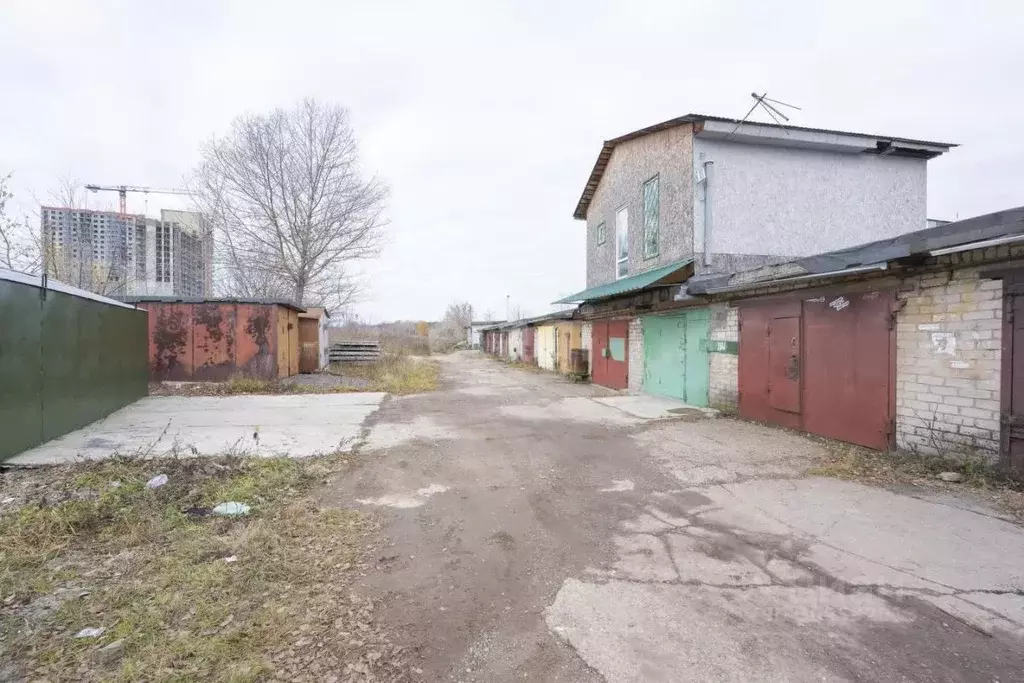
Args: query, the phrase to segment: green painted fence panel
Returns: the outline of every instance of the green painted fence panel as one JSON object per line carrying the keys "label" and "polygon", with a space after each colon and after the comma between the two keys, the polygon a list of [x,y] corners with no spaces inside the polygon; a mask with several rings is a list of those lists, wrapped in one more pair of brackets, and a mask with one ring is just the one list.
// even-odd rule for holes
{"label": "green painted fence panel", "polygon": [[710,317],[708,309],[696,309],[679,314],[668,316],[644,316],[643,321],[644,331],[645,377],[644,388],[649,393],[678,399],[695,406],[704,406],[708,405],[709,379],[709,361],[707,347]]}
{"label": "green painted fence panel", "polygon": [[3,436],[0,440],[0,462],[24,450],[88,424],[146,395],[148,390],[148,333],[146,312],[51,289],[0,279],[0,388],[0,423],[3,427]]}
{"label": "green painted fence panel", "polygon": [[40,290],[30,285],[0,279],[0,461],[40,443],[42,428],[41,375],[41,310]]}

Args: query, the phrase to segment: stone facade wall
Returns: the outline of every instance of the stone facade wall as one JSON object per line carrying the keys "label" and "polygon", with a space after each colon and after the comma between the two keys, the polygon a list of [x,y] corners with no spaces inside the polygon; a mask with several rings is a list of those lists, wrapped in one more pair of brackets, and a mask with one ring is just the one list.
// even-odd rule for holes
{"label": "stone facade wall", "polygon": [[642,318],[638,316],[630,319],[628,331],[628,391],[635,393],[643,392],[643,385],[645,365],[643,331]]}
{"label": "stone facade wall", "polygon": [[[586,284],[588,288],[616,280],[616,212],[624,206],[628,211],[628,276],[635,275],[693,255],[693,229],[692,124],[683,124],[675,127],[621,143],[615,148],[587,210],[587,240]],[[659,179],[659,249],[656,255],[645,257],[644,251],[643,184],[654,177]],[[601,223],[605,226],[603,243],[598,239],[598,227]]]}
{"label": "stone facade wall", "polygon": [[738,309],[726,304],[718,304],[711,307],[709,338],[712,342],[725,342],[729,344],[709,344],[710,379],[709,388],[709,405],[713,408],[726,412],[736,412],[738,408],[738,353],[736,349],[739,340]]}
{"label": "stone facade wall", "polygon": [[948,451],[995,456],[999,447],[1002,308],[1002,281],[979,278],[977,267],[927,273],[905,281],[904,289],[913,287],[913,291],[901,292],[899,298],[906,303],[897,316],[896,433],[898,447],[929,453]]}

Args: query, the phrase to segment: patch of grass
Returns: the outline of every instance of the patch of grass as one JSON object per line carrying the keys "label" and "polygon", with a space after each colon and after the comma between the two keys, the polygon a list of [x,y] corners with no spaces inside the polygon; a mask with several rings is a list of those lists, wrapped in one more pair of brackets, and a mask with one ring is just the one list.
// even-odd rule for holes
{"label": "patch of grass", "polygon": [[508,366],[516,369],[540,373],[544,370],[534,363],[528,363],[521,360],[514,360],[510,361],[505,361]]}
{"label": "patch of grass", "polygon": [[277,379],[270,380],[239,375],[230,377],[226,382],[199,382],[171,385],[160,383],[151,383],[149,390],[150,395],[220,396],[247,395],[316,394],[337,393],[348,393],[360,389],[343,385],[321,386],[307,383]]}
{"label": "patch of grass", "polygon": [[919,454],[903,451],[881,452],[846,443],[825,440],[823,444],[825,455],[820,462],[808,470],[808,474],[883,485],[904,484],[947,486],[936,478],[941,472],[956,472],[962,475],[962,481],[959,485],[990,497],[998,507],[1011,514],[1020,522],[1024,522],[1024,482],[1010,478],[994,468],[982,457]]}
{"label": "patch of grass", "polygon": [[350,378],[360,381],[363,385],[362,390],[386,392],[397,395],[403,395],[433,391],[439,387],[440,367],[437,362],[418,357],[413,357],[403,354],[385,354],[378,362],[363,364],[336,364],[329,367],[328,371],[346,378]]}
{"label": "patch of grass", "polygon": [[[361,612],[345,588],[361,554],[368,521],[353,510],[320,509],[303,496],[318,482],[347,466],[345,455],[297,460],[284,458],[145,460],[121,458],[75,466],[18,509],[0,517],[0,658],[44,680],[102,680],[255,681],[274,675],[290,677],[306,671],[289,671],[292,661],[278,655],[308,645],[325,665],[341,669],[361,651],[346,638],[325,636],[331,630],[366,627],[348,623]],[[220,517],[207,514],[210,507],[233,499],[253,508],[247,516]],[[101,662],[96,650],[118,639],[124,639],[124,653],[115,661]],[[100,639],[76,639],[72,635],[85,627],[106,628]],[[154,490],[145,483],[159,472],[168,475],[168,483]]]}

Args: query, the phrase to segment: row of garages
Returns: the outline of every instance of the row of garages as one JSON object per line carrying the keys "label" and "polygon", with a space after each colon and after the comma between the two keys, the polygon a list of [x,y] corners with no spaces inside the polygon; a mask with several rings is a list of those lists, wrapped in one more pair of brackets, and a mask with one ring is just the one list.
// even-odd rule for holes
{"label": "row of garages", "polygon": [[585,356],[591,380],[604,386],[674,398],[695,406],[709,406],[744,417],[879,449],[897,446],[926,452],[948,450],[996,455],[1015,470],[1024,466],[1024,426],[1024,353],[1013,354],[1016,326],[1024,327],[1024,312],[1015,318],[1014,310],[1024,299],[1024,261],[1024,215],[1004,212],[876,243],[749,272],[694,277],[690,262],[677,263],[673,285],[640,276],[624,279],[617,295],[591,300],[584,291],[575,297],[580,306],[563,320],[505,324],[489,330],[487,352],[565,372],[574,348]]}
{"label": "row of garages", "polygon": [[587,374],[586,366],[579,363],[586,357],[582,338],[583,322],[574,319],[575,311],[567,311],[506,323],[499,323],[484,328],[481,332],[481,348],[486,352],[514,362],[521,362],[536,365],[543,369],[568,374],[575,372],[583,375]]}

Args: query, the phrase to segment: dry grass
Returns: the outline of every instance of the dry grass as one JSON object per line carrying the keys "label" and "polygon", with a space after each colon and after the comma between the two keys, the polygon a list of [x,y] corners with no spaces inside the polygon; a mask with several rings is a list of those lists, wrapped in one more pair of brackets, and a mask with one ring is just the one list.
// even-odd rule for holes
{"label": "dry grass", "polygon": [[[369,523],[356,511],[319,509],[302,494],[348,464],[344,455],[305,460],[241,458],[154,460],[120,458],[50,471],[4,473],[2,496],[19,498],[0,519],[0,660],[13,663],[26,678],[49,680],[252,681],[304,673],[314,681],[352,665],[351,671],[393,664],[393,653],[367,658],[373,637],[356,641],[338,634],[361,630],[372,636],[367,607],[348,595],[350,576],[359,565]],[[245,502],[253,508],[250,515],[230,518],[209,515],[209,507],[225,501]],[[123,638],[123,653],[103,662],[98,648]],[[151,491],[145,483],[157,473],[168,474],[169,483]],[[107,629],[100,638],[74,638],[86,626]],[[31,486],[33,477],[45,479]]]}
{"label": "dry grass", "polygon": [[545,372],[535,363],[529,363],[519,360],[513,360],[511,361],[503,361],[510,367],[516,369],[539,373]]}
{"label": "dry grass", "polygon": [[225,382],[196,382],[176,384],[160,383],[151,383],[149,391],[149,395],[217,396],[254,395],[345,393],[362,390],[357,387],[340,385],[334,386],[319,386],[279,380],[280,379],[269,380],[255,377],[233,376]]}
{"label": "dry grass", "polygon": [[380,391],[398,395],[403,395],[433,391],[439,387],[440,367],[438,362],[403,354],[385,354],[378,362],[365,364],[336,364],[329,367],[328,371],[343,377],[357,380],[364,385],[363,391]]}
{"label": "dry grass", "polygon": [[[898,451],[881,452],[845,443],[825,440],[823,444],[826,453],[821,462],[808,470],[808,474],[858,481],[884,486],[899,484],[925,485],[937,488],[965,487],[988,498],[999,508],[1015,517],[1019,522],[1024,523],[1024,483],[1006,476],[992,467],[981,457],[929,455]],[[950,485],[936,479],[941,472],[957,472],[963,476],[962,483]]]}

